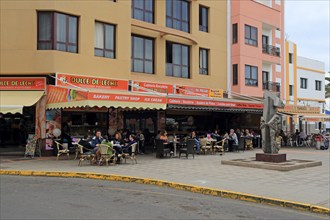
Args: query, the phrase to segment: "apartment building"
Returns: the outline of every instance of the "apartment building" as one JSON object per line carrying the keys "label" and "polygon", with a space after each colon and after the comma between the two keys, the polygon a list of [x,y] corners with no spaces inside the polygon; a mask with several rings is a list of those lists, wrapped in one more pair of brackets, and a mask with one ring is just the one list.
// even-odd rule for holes
{"label": "apartment building", "polygon": [[303,130],[307,133],[317,133],[325,129],[325,122],[328,120],[325,114],[325,64],[324,62],[304,57],[298,56],[297,44],[286,40],[286,82],[287,80],[285,97],[286,107],[286,113],[291,113],[293,116],[288,117],[284,127],[287,130],[293,131],[294,129]]}
{"label": "apartment building", "polygon": [[147,130],[152,133],[178,125],[180,131],[187,132],[192,129],[212,129],[215,125],[213,112],[230,112],[234,109],[240,112],[261,111],[262,105],[238,100],[224,99],[223,92],[228,90],[227,84],[228,48],[227,44],[228,2],[207,0],[203,1],[177,0],[158,1],[154,0],[131,1],[127,0],[91,1],[19,1],[2,0],[1,5],[1,43],[0,47],[1,57],[0,65],[1,85],[1,117],[6,119],[8,126],[8,136],[11,142],[16,143],[15,130],[23,123],[28,125],[27,133],[35,133],[44,138],[55,128],[61,128],[64,123],[70,123],[72,133],[86,133],[97,129],[106,132],[115,129]]}
{"label": "apartment building", "polygon": [[284,38],[284,2],[279,0],[251,0],[247,1],[231,1],[230,7],[231,41],[230,39],[231,51],[231,68],[228,75],[228,88],[234,94],[238,94],[262,98],[264,90],[268,90],[280,92],[284,94],[285,89],[284,64],[285,55]]}

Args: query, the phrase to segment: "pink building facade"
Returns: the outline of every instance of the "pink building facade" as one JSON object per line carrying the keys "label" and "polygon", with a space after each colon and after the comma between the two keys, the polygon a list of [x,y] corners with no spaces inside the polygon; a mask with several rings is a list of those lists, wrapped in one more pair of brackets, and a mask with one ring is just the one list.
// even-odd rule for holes
{"label": "pink building facade", "polygon": [[285,94],[285,69],[284,19],[284,2],[277,0],[266,0],[262,1],[246,0],[244,1],[230,1],[231,21],[231,39],[230,37],[231,52],[230,56],[231,60],[229,87],[233,94],[237,93],[241,95],[246,95],[256,97],[263,97],[263,91],[268,90],[277,91]]}

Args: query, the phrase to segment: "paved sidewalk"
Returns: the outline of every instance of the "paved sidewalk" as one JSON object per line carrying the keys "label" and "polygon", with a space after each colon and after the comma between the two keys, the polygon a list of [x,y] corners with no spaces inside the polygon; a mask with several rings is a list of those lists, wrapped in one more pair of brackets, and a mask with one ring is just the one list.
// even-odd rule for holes
{"label": "paved sidewalk", "polygon": [[195,159],[177,158],[157,159],[154,154],[142,155],[138,155],[138,164],[131,165],[129,160],[127,164],[105,167],[107,166],[91,166],[84,162],[83,167],[78,167],[78,160],[66,160],[64,156],[58,161],[53,157],[46,157],[31,159],[22,159],[22,157],[0,157],[0,164],[1,170],[23,170],[46,171],[81,172],[121,175],[162,180],[192,185],[232,191],[260,196],[268,197],[304,203],[330,208],[330,172],[329,168],[330,164],[330,151],[320,151],[313,149],[284,148],[279,152],[287,154],[287,159],[301,159],[322,161],[322,166],[295,170],[286,172],[253,168],[248,168],[221,164],[221,160],[254,157],[256,152],[262,152],[259,148],[258,150],[235,153],[227,153],[223,156],[215,155],[195,155]]}

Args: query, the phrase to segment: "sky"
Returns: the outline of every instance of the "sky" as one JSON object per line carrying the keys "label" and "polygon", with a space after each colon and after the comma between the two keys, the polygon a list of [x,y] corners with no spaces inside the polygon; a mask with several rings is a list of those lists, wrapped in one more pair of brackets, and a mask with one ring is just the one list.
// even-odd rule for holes
{"label": "sky", "polygon": [[297,44],[297,55],[304,57],[321,61],[325,63],[325,70],[326,72],[330,71],[330,8],[330,0],[285,0],[285,35],[288,40]]}

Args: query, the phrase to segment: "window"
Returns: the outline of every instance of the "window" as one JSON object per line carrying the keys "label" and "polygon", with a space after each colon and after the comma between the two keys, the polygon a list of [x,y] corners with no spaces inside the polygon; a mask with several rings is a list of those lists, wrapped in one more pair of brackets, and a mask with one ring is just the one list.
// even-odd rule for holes
{"label": "window", "polygon": [[300,78],[300,88],[305,89],[307,89],[307,79],[305,78]]}
{"label": "window", "polygon": [[175,43],[167,42],[166,43],[166,74],[167,76],[171,76],[185,78],[189,78],[189,63],[190,57],[189,52],[189,46],[184,45]]}
{"label": "window", "polygon": [[139,36],[132,36],[131,39],[132,42],[131,47],[132,45],[131,52],[131,70],[134,72],[140,72],[153,74],[154,72],[154,46],[153,39],[143,37]]}
{"label": "window", "polygon": [[258,67],[255,66],[245,65],[245,85],[252,86],[258,86]]}
{"label": "window", "polygon": [[199,63],[199,73],[203,75],[208,75],[208,56],[209,50],[207,49],[200,48],[199,59],[200,60]]}
{"label": "window", "polygon": [[55,12],[38,12],[38,43],[37,50],[57,50],[75,53],[79,52],[78,51],[78,17],[73,16]]}
{"label": "window", "polygon": [[293,62],[293,54],[291,53],[289,53],[289,63],[292,64]]}
{"label": "window", "polygon": [[236,23],[232,25],[232,43],[234,44],[238,42],[238,24]]}
{"label": "window", "polygon": [[317,91],[321,91],[322,82],[317,80],[315,80],[315,88]]}
{"label": "window", "polygon": [[132,7],[131,12],[132,10],[132,18],[140,20],[151,23],[154,23],[154,0],[132,0],[131,7]]}
{"label": "window", "polygon": [[233,85],[238,85],[238,64],[233,64]]}
{"label": "window", "polygon": [[105,57],[110,58],[115,58],[115,26],[113,25],[99,22],[95,22],[94,45],[94,50],[95,56]]}
{"label": "window", "polygon": [[208,11],[209,9],[205,7],[201,6],[199,6],[199,30],[204,32],[208,32]]}
{"label": "window", "polygon": [[249,25],[245,25],[245,43],[250,45],[257,46],[258,46],[258,32],[257,28]]}
{"label": "window", "polygon": [[186,32],[189,32],[190,21],[189,16],[190,18],[190,12],[189,14],[190,7],[189,2],[185,0],[166,0],[166,26],[172,28]]}
{"label": "window", "polygon": [[289,85],[289,96],[293,96],[293,85]]}

